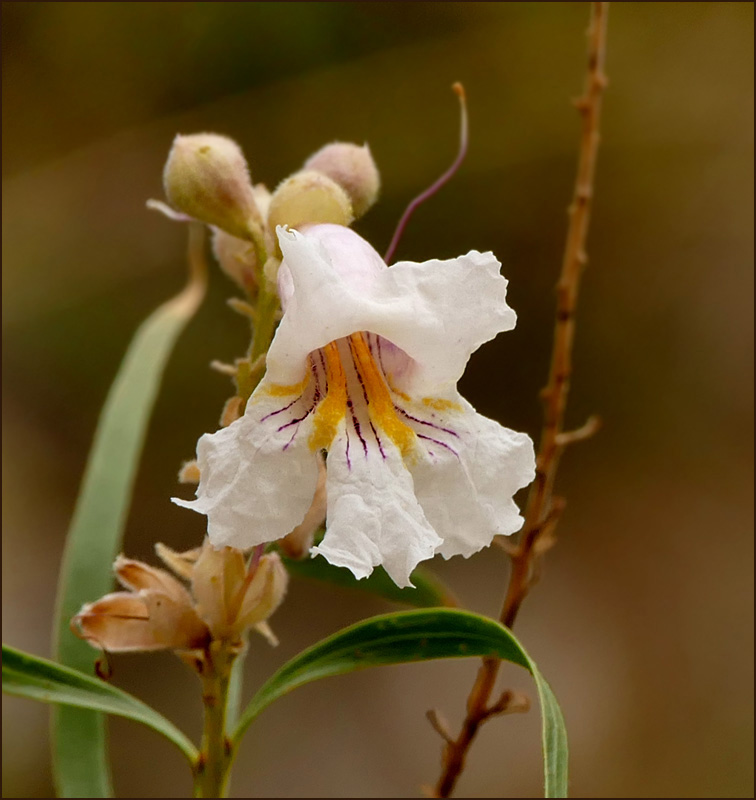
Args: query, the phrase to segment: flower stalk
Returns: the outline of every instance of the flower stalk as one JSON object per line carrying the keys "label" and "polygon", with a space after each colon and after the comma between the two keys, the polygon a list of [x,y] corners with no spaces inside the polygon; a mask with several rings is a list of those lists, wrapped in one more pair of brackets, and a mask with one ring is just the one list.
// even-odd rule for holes
{"label": "flower stalk", "polygon": [[232,746],[226,730],[229,692],[233,662],[239,650],[222,641],[214,641],[208,649],[203,659],[200,676],[203,690],[202,697],[204,712],[204,721],[200,753],[194,769],[194,796],[204,798],[226,798],[230,767],[232,762]]}

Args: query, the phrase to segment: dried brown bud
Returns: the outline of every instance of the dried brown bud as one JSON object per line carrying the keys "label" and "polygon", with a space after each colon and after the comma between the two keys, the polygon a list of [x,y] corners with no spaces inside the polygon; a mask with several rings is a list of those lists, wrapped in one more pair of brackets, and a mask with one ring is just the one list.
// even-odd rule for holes
{"label": "dried brown bud", "polygon": [[[258,563],[251,562],[248,568],[241,552],[229,547],[216,550],[207,540],[193,572],[192,588],[200,615],[207,623],[215,639],[237,639],[247,628],[260,625],[273,613],[283,599],[288,583],[288,575],[277,554],[262,555]],[[260,632],[267,636],[267,629]]]}
{"label": "dried brown bud", "polygon": [[231,139],[216,134],[204,133],[185,136],[177,135],[173,143],[164,171],[164,186],[167,198],[175,208],[194,218],[222,229],[234,236],[244,239],[254,239],[261,222],[260,212],[257,207],[246,161],[239,146]]}
{"label": "dried brown bud", "polygon": [[234,396],[229,398],[224,406],[220,420],[221,427],[226,427],[241,417],[243,410],[242,406],[243,402],[242,398],[238,396]]}
{"label": "dried brown bud", "polygon": [[248,563],[241,551],[228,547],[216,551],[207,539],[202,547],[180,554],[161,544],[156,545],[157,554],[173,572],[191,583],[192,592],[166,570],[154,568],[144,563],[119,556],[114,565],[117,578],[128,591],[112,593],[84,606],[71,622],[74,631],[93,646],[107,651],[192,650],[208,647],[213,641],[239,642],[245,630],[253,626],[274,645],[276,641],[266,621],[283,600],[289,577],[277,553],[257,558],[252,557]]}
{"label": "dried brown bud", "polygon": [[311,171],[304,171],[295,174],[283,181],[273,193],[268,214],[268,225],[271,231],[275,231],[277,225],[287,225],[294,227],[309,223],[332,223],[345,226],[350,224],[354,218],[350,199],[345,191],[335,181],[319,172]]}
{"label": "dried brown bud", "polygon": [[183,462],[178,474],[178,482],[184,484],[195,484],[199,483],[200,477],[200,473],[197,461],[195,460]]}
{"label": "dried brown bud", "polygon": [[317,171],[331,178],[345,190],[351,201],[355,217],[359,218],[376,202],[380,187],[380,176],[367,144],[360,146],[350,143],[335,142],[320,149],[305,162],[304,169]]}
{"label": "dried brown bud", "polygon": [[115,563],[115,571],[120,582],[131,591],[112,593],[84,606],[73,620],[77,633],[95,647],[112,652],[169,649],[190,649],[201,647],[209,638],[208,626],[201,620],[194,608],[191,595],[183,585],[166,571],[119,556]]}

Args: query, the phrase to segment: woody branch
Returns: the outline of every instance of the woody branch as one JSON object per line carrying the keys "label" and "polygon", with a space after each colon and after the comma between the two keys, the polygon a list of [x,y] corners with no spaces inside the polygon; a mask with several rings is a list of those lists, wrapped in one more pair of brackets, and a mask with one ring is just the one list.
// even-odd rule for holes
{"label": "woody branch", "polygon": [[[574,102],[583,120],[577,174],[572,202],[568,209],[569,223],[561,274],[557,286],[557,309],[551,363],[547,387],[543,390],[544,420],[537,458],[536,477],[529,494],[521,536],[517,545],[506,548],[511,557],[512,567],[500,618],[501,623],[512,628],[524,599],[533,585],[539,559],[553,542],[554,531],[565,502],[552,494],[561,453],[568,444],[589,437],[598,429],[599,421],[594,417],[576,431],[563,431],[572,367],[572,353],[575,331],[575,317],[581,276],[587,262],[585,246],[589,224],[598,147],[600,138],[599,127],[602,94],[607,82],[604,72],[608,2],[596,2],[592,5],[591,20],[588,32],[588,62],[584,93]],[[446,736],[442,760],[442,772],[434,790],[435,797],[449,797],[464,767],[467,753],[481,725],[488,719],[502,713],[523,710],[522,705],[511,703],[511,693],[505,692],[495,703],[490,702],[500,665],[498,659],[484,659],[468,698],[466,716],[457,738]]]}

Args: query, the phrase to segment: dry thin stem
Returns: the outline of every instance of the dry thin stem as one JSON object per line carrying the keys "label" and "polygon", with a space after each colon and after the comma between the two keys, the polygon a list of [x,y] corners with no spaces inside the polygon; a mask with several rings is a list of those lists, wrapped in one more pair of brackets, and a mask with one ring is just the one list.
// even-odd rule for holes
{"label": "dry thin stem", "polygon": [[[588,64],[584,93],[575,103],[582,118],[582,131],[577,175],[572,203],[569,208],[569,224],[563,264],[557,288],[556,323],[548,383],[542,394],[544,406],[544,421],[537,459],[536,477],[529,494],[522,533],[518,545],[506,548],[513,564],[500,617],[502,624],[512,627],[522,603],[537,577],[538,558],[554,543],[554,530],[565,501],[553,496],[554,481],[561,453],[568,444],[588,437],[598,429],[599,421],[594,417],[577,431],[565,432],[563,428],[571,372],[576,310],[580,279],[587,260],[585,251],[599,138],[599,125],[602,94],[607,82],[604,72],[608,2],[592,3],[591,21],[588,32]],[[496,714],[500,703],[489,704],[501,663],[498,659],[484,659],[467,701],[467,713],[458,737],[446,743],[443,753],[441,775],[435,788],[435,797],[449,797],[464,767],[466,755],[481,724]]]}

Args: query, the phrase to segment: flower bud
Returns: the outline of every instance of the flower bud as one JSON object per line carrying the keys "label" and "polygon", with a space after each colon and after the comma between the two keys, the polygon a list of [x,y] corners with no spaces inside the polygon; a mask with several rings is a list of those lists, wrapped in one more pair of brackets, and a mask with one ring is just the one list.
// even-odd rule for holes
{"label": "flower bud", "polygon": [[206,540],[192,572],[192,592],[196,601],[197,612],[216,639],[237,639],[250,627],[258,628],[265,637],[272,637],[266,626],[258,627],[267,620],[281,603],[285,594],[288,582],[288,574],[277,554],[263,555],[257,563],[252,559],[248,565],[242,552],[230,547],[224,547],[217,550]]}
{"label": "flower bud", "polygon": [[241,602],[236,622],[237,628],[243,630],[251,626],[256,626],[266,621],[280,605],[286,593],[288,585],[288,574],[277,552],[263,555],[251,581],[247,583]]}
{"label": "flower bud", "polygon": [[154,568],[140,562],[119,556],[114,566],[119,582],[129,591],[108,594],[93,603],[85,604],[73,620],[74,632],[95,647],[112,652],[143,651],[166,649],[192,649],[203,646],[209,639],[210,632],[204,621],[198,616],[189,593],[179,581],[164,570]]}
{"label": "flower bud", "polygon": [[380,176],[367,144],[361,147],[351,143],[334,142],[320,149],[305,162],[304,169],[317,171],[329,177],[343,188],[351,200],[355,217],[359,218],[373,205],[377,198],[380,186]]}
{"label": "flower bud", "polygon": [[177,135],[173,143],[164,171],[164,186],[167,198],[175,208],[201,221],[218,227],[238,238],[252,239],[254,235],[252,228],[260,224],[260,215],[256,205],[247,164],[240,148],[233,140],[220,135],[206,133],[185,136]]}
{"label": "flower bud", "polygon": [[219,228],[213,228],[213,234],[212,245],[215,256],[224,273],[247,292],[254,291],[257,282],[256,275],[258,268],[258,262],[256,252],[252,243],[247,240],[240,239]]}
{"label": "flower bud", "polygon": [[344,226],[348,225],[353,221],[352,205],[346,192],[337,183],[327,176],[315,171],[304,171],[295,174],[282,182],[275,191],[271,199],[268,217],[268,225],[273,232],[279,224],[295,227],[308,223],[332,223]]}

